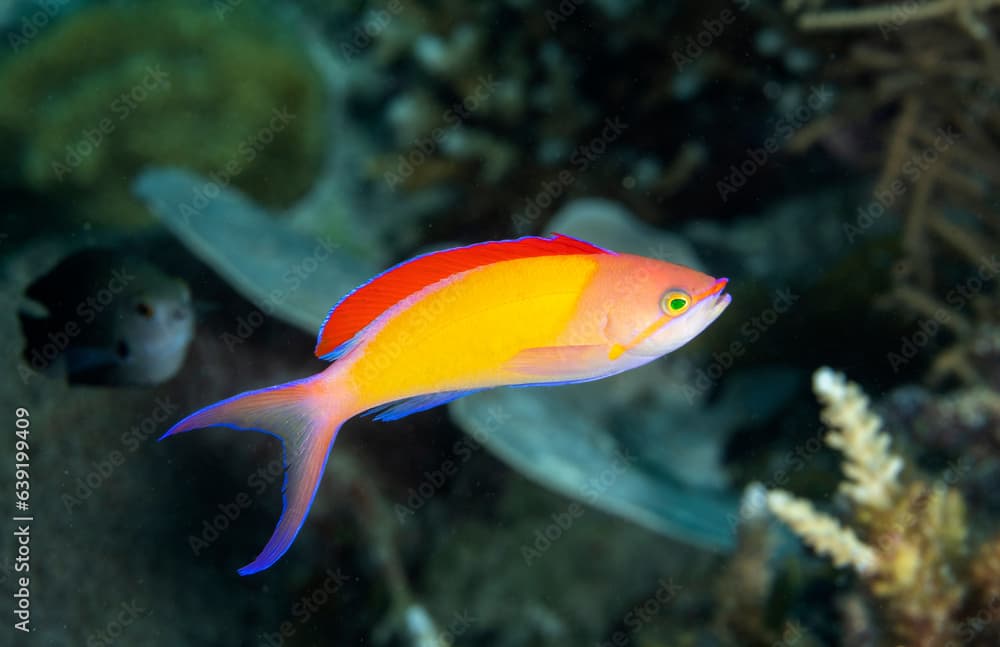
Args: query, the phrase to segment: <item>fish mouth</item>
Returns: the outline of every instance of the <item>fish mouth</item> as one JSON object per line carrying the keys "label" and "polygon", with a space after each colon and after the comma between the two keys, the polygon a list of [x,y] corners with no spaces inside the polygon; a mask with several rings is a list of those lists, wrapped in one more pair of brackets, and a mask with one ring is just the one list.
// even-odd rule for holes
{"label": "fish mouth", "polygon": [[711,310],[716,318],[728,305],[732,299],[730,294],[723,292],[729,280],[728,278],[719,278],[704,292],[695,295],[695,303]]}
{"label": "fish mouth", "polygon": [[717,300],[720,298],[729,280],[730,279],[724,277],[715,280],[711,286],[707,290],[695,295],[695,301],[698,302],[715,295]]}

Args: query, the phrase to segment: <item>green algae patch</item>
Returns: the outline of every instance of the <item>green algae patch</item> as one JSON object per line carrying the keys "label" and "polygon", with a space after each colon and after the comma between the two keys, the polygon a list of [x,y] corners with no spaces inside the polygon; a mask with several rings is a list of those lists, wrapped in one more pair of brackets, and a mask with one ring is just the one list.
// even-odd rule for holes
{"label": "green algae patch", "polygon": [[154,222],[128,189],[135,174],[145,166],[168,164],[192,169],[223,184],[231,184],[267,207],[286,207],[308,191],[321,164],[325,145],[325,92],[322,80],[281,22],[247,5],[222,17],[210,8],[181,1],[130,6],[97,6],[68,16],[0,65],[0,142],[13,156],[17,182],[58,199],[69,212],[103,225],[138,227]]}

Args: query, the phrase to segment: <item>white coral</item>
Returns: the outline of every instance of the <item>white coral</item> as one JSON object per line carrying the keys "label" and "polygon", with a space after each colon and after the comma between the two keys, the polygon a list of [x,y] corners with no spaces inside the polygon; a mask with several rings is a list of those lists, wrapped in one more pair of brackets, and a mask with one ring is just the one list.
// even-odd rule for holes
{"label": "white coral", "polygon": [[882,420],[869,409],[869,401],[857,384],[847,381],[845,376],[824,366],[815,372],[813,380],[814,391],[824,405],[821,418],[831,429],[825,439],[828,445],[841,451],[845,456],[844,470],[847,480],[841,486],[842,492],[858,505],[881,509],[889,507],[898,485],[897,479],[903,466],[901,458],[890,453],[890,437],[881,431]]}
{"label": "white coral", "polygon": [[[816,371],[813,377],[813,388],[823,407],[821,418],[830,430],[825,439],[828,445],[844,453],[845,482],[841,484],[841,490],[856,506],[877,509],[888,509],[898,493],[898,477],[903,466],[902,459],[890,452],[890,437],[882,431],[882,420],[870,410],[868,399],[857,384],[847,381],[843,375],[825,367]],[[870,574],[878,568],[878,556],[875,549],[861,541],[851,529],[843,526],[834,518],[818,511],[807,501],[779,489],[767,493],[767,506],[773,514],[787,524],[815,551],[830,558],[839,567],[851,565],[859,574]]]}
{"label": "white coral", "polygon": [[875,567],[877,558],[875,550],[861,541],[852,530],[841,525],[835,518],[815,510],[809,502],[795,497],[784,490],[771,490],[767,495],[768,506],[772,513],[794,530],[806,544],[810,546],[818,553],[829,557],[837,567],[851,566],[860,574],[870,573]]}

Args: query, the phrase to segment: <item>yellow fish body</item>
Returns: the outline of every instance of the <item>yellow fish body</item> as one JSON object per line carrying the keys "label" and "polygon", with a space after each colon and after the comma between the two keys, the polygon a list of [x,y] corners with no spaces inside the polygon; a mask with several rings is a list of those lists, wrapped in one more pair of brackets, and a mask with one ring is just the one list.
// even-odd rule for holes
{"label": "yellow fish body", "polygon": [[275,531],[258,558],[238,571],[244,575],[268,568],[288,549],[301,527],[311,505],[336,434],[347,419],[368,411],[378,420],[393,420],[439,405],[475,391],[494,387],[562,384],[600,379],[645,364],[685,344],[717,318],[731,301],[723,291],[726,282],[688,268],[650,258],[612,252],[556,233],[550,238],[533,237],[476,244],[421,256],[391,268],[344,297],[330,312],[320,331],[315,354],[334,363],[321,373],[305,379],[238,395],[200,410],[176,424],[163,437],[206,426],[219,425],[271,433],[284,441],[286,469],[283,511]]}

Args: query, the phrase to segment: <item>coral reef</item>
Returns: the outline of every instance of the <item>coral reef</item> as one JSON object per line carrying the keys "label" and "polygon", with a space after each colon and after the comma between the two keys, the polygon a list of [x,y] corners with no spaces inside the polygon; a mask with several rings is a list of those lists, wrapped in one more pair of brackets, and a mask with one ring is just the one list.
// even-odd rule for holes
{"label": "coral reef", "polygon": [[[0,174],[0,292],[13,307],[0,317],[0,353],[9,368],[2,399],[31,410],[32,503],[38,507],[31,580],[37,639],[46,644],[397,645],[716,647],[986,647],[1000,644],[1000,222],[999,0],[750,1],[568,0],[539,8],[522,0],[470,3],[457,0],[70,0],[1,2],[0,137],[9,157]],[[310,354],[317,325],[333,303],[360,282],[418,250],[551,231],[730,277],[734,303],[723,318],[682,352],[606,381],[553,388],[489,390],[383,427],[361,417],[340,433],[308,522],[281,563],[248,579],[233,572],[272,530],[282,504],[282,447],[266,435],[207,429],[166,449],[153,441],[185,412],[240,391],[300,377],[325,367]],[[98,247],[147,259],[190,285],[196,316],[190,359],[171,380],[147,387],[68,384],[56,375],[27,371],[22,319],[45,313],[24,289],[68,254]],[[814,375],[822,426],[804,377],[833,358],[877,397],[826,368]],[[16,538],[0,535],[0,582],[12,584]],[[13,443],[1,443],[1,462],[13,463]]]}
{"label": "coral reef", "polygon": [[[198,256],[257,306],[243,336],[248,335],[263,319],[261,312],[278,317],[313,334],[330,308],[330,293],[347,293],[372,275],[379,266],[380,254],[362,255],[363,245],[348,246],[330,232],[336,225],[313,235],[293,229],[234,189],[216,185],[212,180],[183,170],[152,168],[141,173],[134,186],[135,193],[164,224]],[[337,223],[345,227],[354,221],[346,219]],[[239,346],[243,339],[234,339],[234,343]],[[331,213],[328,222],[337,220]]]}
{"label": "coral reef", "polygon": [[24,184],[39,192],[48,192],[81,209],[90,221],[135,226],[152,221],[128,192],[133,174],[147,164],[175,164],[211,175],[222,184],[232,184],[269,206],[287,205],[309,188],[325,154],[324,87],[306,55],[276,20],[266,18],[250,4],[221,20],[212,8],[197,3],[173,0],[166,2],[90,6],[71,13],[40,34],[0,67],[0,141],[12,152]]}
{"label": "coral reef", "polygon": [[[1000,187],[1000,124],[996,107],[1000,98],[1000,78],[996,73],[999,50],[994,36],[1000,24],[996,1],[937,0],[925,3],[900,3],[827,10],[814,3],[797,17],[800,28],[832,49],[843,50],[826,75],[842,88],[835,112],[798,134],[794,146],[801,149],[818,140],[837,150],[858,131],[873,139],[881,165],[871,199],[844,228],[851,241],[863,236],[890,211],[899,214],[902,223],[901,256],[887,304],[907,310],[924,341],[889,354],[895,369],[908,365],[923,345],[933,347],[928,378],[937,385],[949,380],[969,385],[998,385],[996,369],[1000,291],[998,287],[1000,236],[995,204]],[[858,153],[847,156],[867,167],[865,155]],[[790,3],[797,12],[803,3]]]}
{"label": "coral reef", "polygon": [[849,384],[830,370],[820,369],[814,376],[814,390],[824,405],[822,420],[831,430],[826,439],[827,444],[843,453],[845,457],[844,473],[848,480],[841,486],[842,493],[859,507],[883,510],[890,505],[897,486],[897,479],[903,464],[902,459],[889,453],[890,438],[881,431],[881,420],[869,410],[867,399],[855,384]]}
{"label": "coral reef", "polygon": [[[928,481],[914,473],[903,477],[904,459],[891,451],[889,436],[881,430],[882,420],[870,410],[869,402],[858,386],[826,367],[815,372],[813,387],[824,406],[822,418],[830,429],[825,442],[843,453],[845,481],[839,490],[852,512],[852,526],[847,528],[834,518],[782,490],[772,490],[768,496],[768,507],[818,553],[829,557],[837,567],[851,566],[868,592],[892,639],[913,646],[936,646],[960,639],[966,614],[979,612],[993,587],[990,578],[996,575],[995,539],[982,544],[975,558],[964,499],[957,489],[941,481]],[[977,632],[979,641],[998,636],[1000,620],[991,613]]]}
{"label": "coral reef", "polygon": [[[456,624],[450,644],[556,647],[565,645],[696,644],[675,639],[700,635],[701,627],[689,619],[705,614],[699,602],[702,587],[713,581],[714,559],[708,554],[669,540],[543,490],[512,474],[498,493],[497,506],[488,514],[454,516],[454,512],[439,508],[432,518],[448,522],[449,532],[422,539],[420,546],[426,561],[424,600],[444,628]],[[484,453],[472,459],[468,469],[483,474],[496,469],[495,461]],[[673,637],[666,643],[643,640],[638,634],[649,634],[661,623],[672,628],[661,635]],[[634,568],[636,555],[643,555],[641,569]],[[468,489],[471,473],[462,479]]]}
{"label": "coral reef", "polygon": [[817,553],[827,556],[837,567],[851,566],[861,574],[872,570],[876,557],[874,549],[861,542],[853,531],[844,527],[833,518],[818,512],[809,502],[794,497],[782,490],[775,490],[768,494],[768,504],[777,516],[799,534]]}
{"label": "coral reef", "polygon": [[[730,138],[716,138],[704,128],[715,111],[745,135],[757,129],[773,110],[779,114],[767,155],[778,151],[815,111],[826,111],[827,100],[812,101],[802,73],[814,70],[818,56],[792,44],[782,43],[768,51],[778,69],[773,75],[746,65],[746,51],[754,46],[749,34],[768,13],[746,2],[713,2],[710,10],[724,13],[733,25],[722,39],[704,30],[704,18],[674,2],[633,2],[631,11],[594,4],[566,3],[543,11],[519,2],[476,3],[445,2],[390,2],[369,6],[369,11],[338,30],[343,56],[383,78],[355,100],[371,117],[370,128],[389,133],[384,150],[367,160],[371,179],[404,194],[447,187],[463,208],[435,213],[436,221],[457,229],[509,233],[511,223],[519,234],[541,231],[550,215],[569,199],[596,194],[623,201],[645,221],[667,225],[686,219],[717,200],[719,178],[709,164],[720,159],[733,161],[732,174],[747,152]],[[719,80],[744,96],[739,112],[702,99],[716,98]],[[609,83],[606,76],[626,67],[632,76]],[[662,127],[689,120],[696,124],[691,130]],[[781,172],[774,166],[760,175],[774,178]],[[696,45],[694,37],[713,40],[710,47]],[[593,33],[609,34],[607,39],[593,39]],[[662,209],[668,199],[674,209]]]}
{"label": "coral reef", "polygon": [[1000,510],[1000,493],[995,484],[1000,476],[1000,438],[996,432],[1000,427],[1000,399],[995,391],[982,387],[960,388],[947,393],[935,393],[924,387],[910,385],[896,388],[882,401],[882,408],[889,426],[906,431],[914,458],[921,464],[940,471],[944,481],[957,486],[971,506],[989,512]]}
{"label": "coral reef", "polygon": [[745,489],[741,503],[737,550],[724,566],[719,576],[715,596],[718,602],[713,621],[714,633],[728,644],[749,645],[774,645],[791,636],[796,644],[806,647],[819,643],[796,619],[780,619],[775,624],[774,613],[769,613],[769,606],[774,605],[777,571],[771,565],[776,542],[769,521],[766,502],[767,492],[760,484],[754,483]]}

